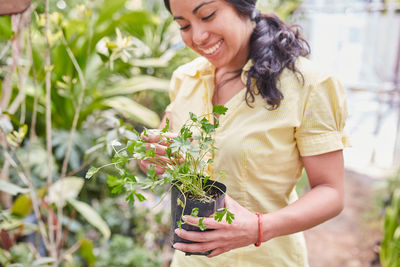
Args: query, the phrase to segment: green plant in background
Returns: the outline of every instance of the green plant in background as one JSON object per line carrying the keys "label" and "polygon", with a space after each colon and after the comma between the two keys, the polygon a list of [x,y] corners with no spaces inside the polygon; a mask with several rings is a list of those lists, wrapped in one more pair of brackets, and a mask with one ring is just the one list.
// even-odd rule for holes
{"label": "green plant in background", "polygon": [[[181,192],[184,197],[184,202],[177,203],[184,208],[186,204],[186,200],[188,196],[201,202],[211,202],[214,196],[211,192],[217,188],[212,184],[208,184],[210,177],[207,173],[209,164],[212,163],[213,154],[215,150],[213,136],[217,127],[219,126],[218,117],[215,116],[216,123],[212,125],[206,117],[209,114],[199,117],[190,112],[190,118],[182,127],[176,137],[170,137],[166,134],[169,129],[168,120],[166,125],[163,130],[145,130],[142,135],[136,132],[128,141],[126,145],[121,144],[119,141],[115,140],[113,148],[115,152],[111,163],[98,168],[92,166],[87,173],[85,178],[90,178],[101,169],[110,166],[114,166],[119,172],[119,176],[108,176],[108,184],[112,188],[112,192],[118,193],[127,192],[126,200],[130,203],[134,204],[135,200],[143,201],[146,199],[140,191],[148,189],[155,190],[157,187],[165,185],[173,185]],[[153,164],[148,171],[145,179],[141,179],[133,174],[127,166],[132,160],[146,160]],[[166,151],[166,158],[161,158],[157,155],[155,146],[148,148],[148,144],[145,139],[151,131],[151,136],[155,135],[160,139],[160,143],[168,144]],[[221,221],[224,216],[228,224],[232,222],[235,216],[226,209],[216,212],[215,220]],[[223,106],[215,105],[213,109],[213,114],[224,115],[227,109]],[[159,179],[156,173],[156,165],[161,167],[166,170]],[[204,230],[205,226],[200,222],[200,228]],[[178,227],[185,222],[179,221]],[[192,211],[192,215],[196,215],[196,211]]]}
{"label": "green plant in background", "polygon": [[[108,198],[107,188],[91,183],[77,186],[89,163],[109,161],[109,157],[101,148],[109,149],[116,136],[123,136],[134,127],[155,127],[159,125],[161,112],[168,103],[167,96],[168,80],[172,71],[171,66],[178,66],[183,59],[178,54],[186,54],[177,43],[176,34],[171,20],[167,20],[152,11],[130,8],[131,3],[139,1],[121,0],[84,1],[80,0],[64,1],[33,0],[31,8],[21,15],[0,17],[0,184],[0,221],[2,232],[0,258],[1,264],[26,263],[21,257],[14,257],[13,247],[21,244],[31,251],[33,266],[49,263],[56,267],[63,262],[67,264],[77,264],[76,260],[85,262],[91,266],[96,262],[95,248],[102,247],[111,234],[103,215],[98,214],[87,202],[102,205],[103,198]],[[32,245],[20,241],[33,233],[39,241],[41,237],[44,243]],[[65,189],[56,194],[52,193],[60,185]],[[144,244],[138,236],[134,244]],[[33,214],[32,224],[25,222]],[[52,259],[44,258],[47,253]],[[9,242],[15,238],[18,242]]]}
{"label": "green plant in background", "polygon": [[24,266],[41,267],[48,266],[55,261],[51,258],[43,257],[39,259],[35,259],[35,255],[33,255],[32,250],[29,246],[29,244],[24,243],[20,243],[15,245],[8,251],[0,250],[0,266]]}
{"label": "green plant in background", "polygon": [[303,0],[268,0],[266,1],[260,1],[258,2],[258,6],[262,11],[267,12],[271,12],[275,13],[282,19],[286,21],[288,21],[293,14],[300,6],[303,2]]}
{"label": "green plant in background", "polygon": [[155,267],[161,265],[161,261],[157,254],[152,251],[150,251],[144,247],[139,246],[135,244],[132,238],[119,235],[114,235],[111,240],[107,247],[99,256],[93,267],[107,267],[111,266],[132,267]]}
{"label": "green plant in background", "polygon": [[400,267],[400,186],[399,188],[400,180],[400,170],[397,174],[393,179],[389,179],[388,186],[390,193],[390,198],[389,205],[385,209],[385,214],[383,224],[383,238],[379,254],[380,261],[383,267]]}

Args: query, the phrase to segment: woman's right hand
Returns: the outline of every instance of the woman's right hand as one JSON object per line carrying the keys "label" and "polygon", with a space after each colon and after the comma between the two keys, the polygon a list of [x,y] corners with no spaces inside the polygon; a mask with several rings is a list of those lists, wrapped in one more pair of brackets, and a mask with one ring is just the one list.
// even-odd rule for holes
{"label": "woman's right hand", "polygon": [[146,135],[142,134],[141,138],[147,142],[146,147],[147,150],[154,149],[156,156],[153,160],[156,162],[160,162],[160,164],[156,164],[153,162],[146,160],[138,160],[139,168],[146,174],[151,165],[155,165],[155,171],[157,175],[161,175],[165,172],[165,168],[161,165],[166,165],[163,163],[169,163],[171,160],[167,156],[167,149],[170,143],[168,140],[176,136],[171,133],[161,133],[160,130],[155,129],[151,129],[146,131]]}

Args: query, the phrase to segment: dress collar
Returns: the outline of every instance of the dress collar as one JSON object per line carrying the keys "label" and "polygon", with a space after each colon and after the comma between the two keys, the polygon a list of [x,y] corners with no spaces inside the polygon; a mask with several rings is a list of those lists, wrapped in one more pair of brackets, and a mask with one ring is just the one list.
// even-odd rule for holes
{"label": "dress collar", "polygon": [[[215,68],[206,58],[202,57],[198,57],[193,61],[193,65],[189,67],[182,70],[186,75],[193,77],[197,77],[199,78],[203,76],[207,76],[215,73]],[[241,79],[245,85],[247,82],[247,76],[248,72],[253,65],[255,64],[253,62],[250,58],[243,67],[241,75]]]}

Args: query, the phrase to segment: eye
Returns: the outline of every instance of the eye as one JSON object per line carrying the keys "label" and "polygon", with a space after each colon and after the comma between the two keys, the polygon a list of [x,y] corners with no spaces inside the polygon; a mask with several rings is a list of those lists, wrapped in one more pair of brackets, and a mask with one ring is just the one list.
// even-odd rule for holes
{"label": "eye", "polygon": [[181,32],[182,31],[185,31],[189,29],[190,25],[188,25],[180,27]]}
{"label": "eye", "polygon": [[210,19],[211,18],[215,15],[216,11],[213,12],[209,15],[205,17],[202,18],[202,21],[205,21]]}

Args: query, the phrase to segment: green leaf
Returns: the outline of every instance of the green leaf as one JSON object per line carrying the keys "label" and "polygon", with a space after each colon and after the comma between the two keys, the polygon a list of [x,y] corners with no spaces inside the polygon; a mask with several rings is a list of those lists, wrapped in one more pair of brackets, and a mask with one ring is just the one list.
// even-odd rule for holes
{"label": "green leaf", "polygon": [[138,200],[141,202],[146,200],[146,197],[139,193],[136,192],[134,193]]}
{"label": "green leaf", "polygon": [[160,131],[163,133],[169,132],[168,131],[170,127],[170,121],[167,117],[166,120],[166,124],[162,130]]}
{"label": "green leaf", "polygon": [[181,199],[177,198],[177,205],[182,207],[183,208],[184,208],[184,204]]}
{"label": "green leaf", "polygon": [[84,240],[80,240],[81,245],[79,250],[83,258],[88,264],[89,266],[93,266],[96,261],[96,257],[93,252],[93,243],[91,240],[87,239],[82,239]]}
{"label": "green leaf", "polygon": [[193,208],[190,215],[196,217],[198,216],[199,210],[198,208]]}
{"label": "green leaf", "polygon": [[200,121],[201,125],[201,129],[207,134],[213,134],[213,133],[215,129],[216,128],[214,124],[211,124],[205,117]]}
{"label": "green leaf", "polygon": [[181,230],[182,228],[182,221],[180,220],[178,222],[177,220],[177,225]]}
{"label": "green leaf", "polygon": [[94,209],[86,203],[73,199],[69,199],[68,202],[69,203],[93,226],[97,228],[103,235],[103,237],[107,240],[108,240],[111,234],[111,233],[110,229],[106,223]]}
{"label": "green leaf", "polygon": [[99,168],[93,167],[92,165],[88,171],[85,176],[86,179],[89,179],[95,174],[99,171]]}
{"label": "green leaf", "polygon": [[7,193],[12,195],[16,195],[20,193],[28,193],[29,191],[29,189],[27,188],[23,188],[12,183],[7,182],[3,180],[0,180],[0,191],[3,191]]}
{"label": "green leaf", "polygon": [[117,96],[103,100],[104,105],[108,106],[112,108],[120,113],[124,116],[129,119],[133,119],[140,123],[141,123],[148,127],[152,128],[156,128],[160,123],[160,119],[157,113],[145,107],[134,101],[130,97]]}
{"label": "green leaf", "polygon": [[0,40],[9,40],[13,35],[12,27],[11,22],[11,16],[0,16]]}
{"label": "green leaf", "polygon": [[129,153],[133,154],[135,152],[135,148],[137,144],[137,141],[135,140],[129,140],[127,144],[127,147],[126,148]]}
{"label": "green leaf", "polygon": [[232,223],[235,217],[233,213],[232,213],[227,210],[226,211],[226,221],[230,224]]}
{"label": "green leaf", "polygon": [[32,206],[32,201],[29,195],[27,194],[20,194],[14,202],[11,209],[11,213],[18,216],[25,217],[29,215],[32,211],[33,207]]}
{"label": "green leaf", "polygon": [[110,188],[112,188],[111,193],[114,194],[121,194],[124,190],[124,181],[118,177],[117,176],[107,175],[107,183]]}
{"label": "green leaf", "polygon": [[125,172],[125,179],[131,182],[136,183],[137,181],[136,177],[132,174]]}
{"label": "green leaf", "polygon": [[222,105],[214,105],[213,108],[213,113],[221,115],[225,115],[226,111],[229,109]]}
{"label": "green leaf", "polygon": [[193,113],[191,112],[189,112],[190,120],[194,121],[192,122],[197,122],[198,120],[197,116]]}
{"label": "green leaf", "polygon": [[10,254],[8,253],[6,254],[4,250],[0,248],[0,265],[3,266],[7,266],[7,263],[9,263],[9,256],[6,256]]}
{"label": "green leaf", "polygon": [[61,178],[51,185],[49,189],[48,196],[48,202],[51,203],[58,203],[61,207],[65,206],[66,202],[66,200],[70,199],[74,199],[77,198],[77,197],[80,192],[82,188],[84,183],[84,179],[77,177],[72,176],[70,177]]}
{"label": "green leaf", "polygon": [[108,89],[105,90],[102,94],[106,97],[116,96],[121,95],[131,95],[137,92],[148,90],[153,90],[155,89],[167,92],[169,88],[169,80],[165,79],[162,79],[150,76],[136,76],[129,79],[124,79],[118,82]]}
{"label": "green leaf", "polygon": [[147,171],[147,175],[149,179],[153,180],[157,180],[158,178],[158,176],[156,174],[156,166],[153,164],[152,163]]}
{"label": "green leaf", "polygon": [[207,226],[203,224],[204,217],[203,217],[199,219],[198,227],[203,231],[207,229]]}
{"label": "green leaf", "polygon": [[33,260],[32,267],[36,267],[49,266],[51,264],[56,262],[57,261],[53,258],[49,257],[42,257],[38,259],[34,261]]}
{"label": "green leaf", "polygon": [[112,159],[112,163],[115,163],[117,166],[122,167],[125,163],[129,161],[130,157],[127,152],[127,151],[124,150],[114,155]]}
{"label": "green leaf", "polygon": [[221,222],[225,215],[225,219],[230,225],[234,219],[234,214],[230,212],[229,212],[227,208],[223,208],[222,211],[218,211],[214,217],[215,220],[219,222]]}

